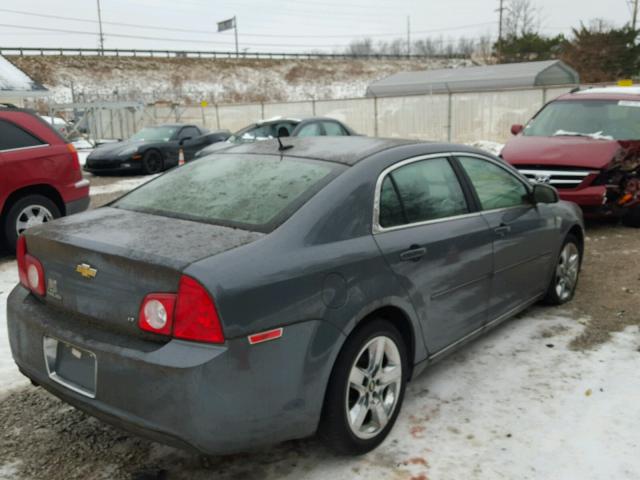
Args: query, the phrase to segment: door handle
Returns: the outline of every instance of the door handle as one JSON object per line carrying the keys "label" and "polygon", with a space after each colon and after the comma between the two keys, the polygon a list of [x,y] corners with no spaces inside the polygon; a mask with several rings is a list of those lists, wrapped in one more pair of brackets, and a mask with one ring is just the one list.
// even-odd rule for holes
{"label": "door handle", "polygon": [[504,236],[511,231],[511,227],[505,224],[501,224],[501,225],[495,228],[494,227],[494,231],[497,235],[501,236]]}
{"label": "door handle", "polygon": [[409,249],[400,253],[401,260],[406,261],[417,261],[421,259],[427,252],[426,248],[416,245],[412,245]]}

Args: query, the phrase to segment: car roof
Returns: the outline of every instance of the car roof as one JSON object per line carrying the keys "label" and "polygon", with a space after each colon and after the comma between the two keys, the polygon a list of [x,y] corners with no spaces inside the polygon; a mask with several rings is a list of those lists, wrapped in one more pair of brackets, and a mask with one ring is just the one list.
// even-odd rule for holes
{"label": "car roof", "polygon": [[320,160],[351,166],[370,156],[383,151],[403,146],[420,144],[424,146],[423,154],[459,151],[490,155],[475,148],[454,144],[426,142],[417,140],[403,139],[377,138],[361,136],[323,136],[319,137],[286,137],[281,139],[283,144],[292,147],[283,151],[279,150],[278,140],[268,140],[257,142],[233,145],[219,152],[212,153],[212,155],[221,154],[240,154],[275,155]]}
{"label": "car roof", "polygon": [[617,86],[612,86],[610,87],[599,87],[589,88],[573,91],[557,98],[557,100],[640,100],[640,87],[638,86],[625,87]]}
{"label": "car roof", "polygon": [[320,116],[300,115],[293,115],[291,116],[278,116],[266,119],[263,119],[256,122],[255,125],[261,125],[284,122],[294,122],[299,123],[313,121],[335,121],[341,123],[339,120],[333,118]]}

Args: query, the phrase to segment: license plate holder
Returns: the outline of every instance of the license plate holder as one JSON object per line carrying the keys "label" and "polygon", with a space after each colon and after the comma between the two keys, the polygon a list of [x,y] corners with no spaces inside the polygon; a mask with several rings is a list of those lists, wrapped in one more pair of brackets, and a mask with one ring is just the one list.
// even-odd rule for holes
{"label": "license plate holder", "polygon": [[57,339],[52,337],[44,336],[43,341],[43,348],[48,375],[54,381],[77,393],[94,399],[96,395],[97,362],[95,354],[87,350]]}

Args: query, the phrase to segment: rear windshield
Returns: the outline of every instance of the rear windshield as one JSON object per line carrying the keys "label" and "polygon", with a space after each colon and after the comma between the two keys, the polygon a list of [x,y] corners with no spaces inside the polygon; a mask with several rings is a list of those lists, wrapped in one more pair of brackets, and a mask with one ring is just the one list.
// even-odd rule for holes
{"label": "rear windshield", "polygon": [[581,136],[607,140],[635,140],[640,139],[640,101],[629,101],[573,100],[571,101],[558,101],[548,104],[536,117],[532,119],[523,132],[524,136]]}
{"label": "rear windshield", "polygon": [[226,155],[220,154],[197,160],[175,169],[142,186],[115,202],[112,206],[125,209],[264,232],[269,232],[285,220],[312,196],[343,170],[344,166],[320,161],[264,155]]}

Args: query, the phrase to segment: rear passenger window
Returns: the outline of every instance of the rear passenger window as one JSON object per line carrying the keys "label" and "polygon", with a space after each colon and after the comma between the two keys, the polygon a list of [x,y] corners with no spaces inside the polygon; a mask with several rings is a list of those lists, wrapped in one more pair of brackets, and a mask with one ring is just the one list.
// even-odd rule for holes
{"label": "rear passenger window", "polygon": [[303,126],[297,134],[297,136],[302,137],[317,136],[321,136],[322,132],[321,133],[320,123],[316,122],[317,123],[313,123]]}
{"label": "rear passenger window", "polygon": [[5,120],[0,120],[0,151],[38,146],[45,144],[37,138],[16,125]]}
{"label": "rear passenger window", "polygon": [[455,173],[447,159],[441,158],[420,161],[401,167],[391,172],[383,183],[380,198],[380,207],[379,222],[381,226],[386,228],[403,224],[409,224],[455,216],[468,213],[468,209],[464,195]]}
{"label": "rear passenger window", "polygon": [[341,125],[335,122],[323,122],[324,129],[327,136],[343,136],[348,135],[347,133]]}

